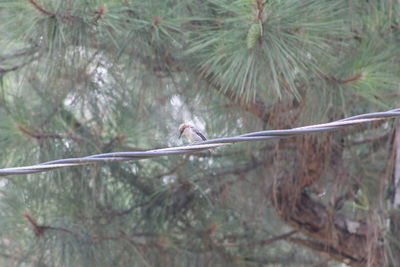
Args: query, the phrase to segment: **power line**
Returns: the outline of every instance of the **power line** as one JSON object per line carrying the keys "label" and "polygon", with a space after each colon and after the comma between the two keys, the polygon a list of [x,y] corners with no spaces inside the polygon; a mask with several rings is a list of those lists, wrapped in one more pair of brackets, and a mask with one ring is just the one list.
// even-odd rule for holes
{"label": "power line", "polygon": [[367,122],[392,118],[400,116],[400,108],[382,112],[368,113],[350,117],[332,122],[288,129],[280,130],[268,130],[249,133],[237,136],[211,139],[191,145],[143,151],[121,152],[116,152],[92,155],[79,158],[70,158],[57,160],[41,163],[36,165],[20,167],[0,169],[0,176],[26,174],[48,171],[54,169],[65,167],[92,164],[101,162],[137,160],[165,156],[184,154],[189,154],[221,146],[250,141],[257,141],[283,138],[313,133],[338,130],[350,126]]}

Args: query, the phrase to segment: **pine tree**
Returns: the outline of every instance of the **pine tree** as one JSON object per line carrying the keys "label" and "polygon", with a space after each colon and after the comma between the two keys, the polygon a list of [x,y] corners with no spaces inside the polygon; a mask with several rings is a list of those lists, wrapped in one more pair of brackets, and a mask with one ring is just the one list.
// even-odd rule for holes
{"label": "pine tree", "polygon": [[[209,138],[232,136],[265,129],[284,129],[331,121],[357,114],[393,109],[400,103],[400,2],[395,0],[285,0],[153,0],[149,1],[127,0],[1,0],[0,8],[0,168],[30,165],[52,160],[118,151],[134,151],[181,145],[187,141],[178,139],[178,125],[189,121],[206,132]],[[384,120],[336,131],[268,141],[242,143],[215,149],[211,153],[164,157],[134,161],[101,163],[17,176],[0,177],[0,265],[5,266],[303,266],[311,265],[396,266],[400,263],[399,226],[400,135],[396,120]]]}

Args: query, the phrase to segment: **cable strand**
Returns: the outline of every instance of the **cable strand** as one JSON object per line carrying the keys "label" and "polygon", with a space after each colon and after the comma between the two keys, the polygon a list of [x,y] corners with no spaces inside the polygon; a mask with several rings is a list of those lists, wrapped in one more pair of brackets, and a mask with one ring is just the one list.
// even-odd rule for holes
{"label": "cable strand", "polygon": [[116,152],[97,154],[79,158],[69,158],[50,161],[30,166],[0,169],[0,176],[28,174],[42,172],[65,167],[93,164],[100,162],[125,161],[145,159],[157,157],[185,154],[191,154],[214,148],[241,142],[270,140],[296,136],[307,134],[338,130],[347,127],[363,123],[392,118],[400,117],[400,108],[382,112],[377,112],[358,115],[327,123],[311,125],[289,129],[277,130],[267,130],[248,133],[237,136],[211,139],[186,146],[171,147],[144,151]]}

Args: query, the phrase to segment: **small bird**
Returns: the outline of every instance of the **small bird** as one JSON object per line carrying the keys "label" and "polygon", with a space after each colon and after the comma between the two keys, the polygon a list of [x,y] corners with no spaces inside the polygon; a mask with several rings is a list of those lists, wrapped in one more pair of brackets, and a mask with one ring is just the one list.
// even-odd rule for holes
{"label": "small bird", "polygon": [[179,138],[181,138],[182,134],[186,136],[189,140],[190,142],[195,143],[207,140],[203,133],[197,128],[190,124],[184,123],[179,126],[179,131],[180,133]]}

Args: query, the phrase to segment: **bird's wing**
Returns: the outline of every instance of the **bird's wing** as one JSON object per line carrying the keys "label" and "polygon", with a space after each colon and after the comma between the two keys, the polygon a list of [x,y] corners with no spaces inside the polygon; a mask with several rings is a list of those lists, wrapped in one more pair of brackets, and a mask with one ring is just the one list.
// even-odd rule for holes
{"label": "bird's wing", "polygon": [[193,127],[194,132],[198,135],[200,136],[203,141],[206,141],[208,139],[203,135],[204,134],[200,132],[200,131]]}

